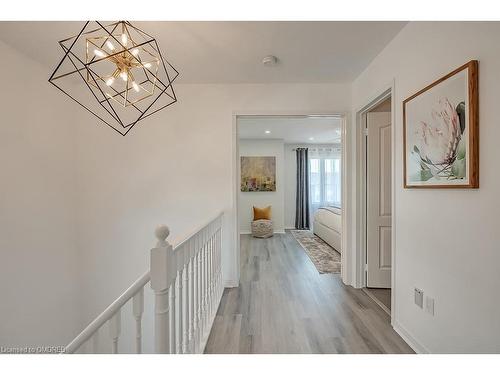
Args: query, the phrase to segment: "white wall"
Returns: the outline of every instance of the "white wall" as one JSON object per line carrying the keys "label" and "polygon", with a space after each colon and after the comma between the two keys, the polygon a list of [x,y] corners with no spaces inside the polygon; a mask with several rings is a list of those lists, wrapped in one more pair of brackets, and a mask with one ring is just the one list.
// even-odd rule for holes
{"label": "white wall", "polygon": [[318,84],[278,84],[274,85],[176,85],[178,103],[146,120],[125,137],[119,136],[78,109],[71,107],[83,120],[77,127],[78,208],[79,243],[84,255],[80,263],[84,276],[83,291],[86,302],[82,327],[146,269],[148,264],[148,250],[154,243],[153,230],[158,223],[168,224],[174,237],[185,232],[218,210],[225,209],[228,227],[224,234],[223,272],[225,281],[234,282],[237,276],[237,260],[233,244],[235,230],[233,226],[235,207],[236,156],[233,146],[233,114],[274,113],[344,112],[350,110],[350,85]]}
{"label": "white wall", "polygon": [[253,206],[262,207],[272,206],[272,219],[275,232],[284,232],[285,227],[284,220],[285,213],[284,200],[284,196],[286,188],[285,175],[285,169],[284,144],[283,140],[253,140],[239,139],[239,156],[276,156],[276,192],[239,192],[239,202],[238,213],[239,217],[240,233],[251,233],[251,223],[253,219]]}
{"label": "white wall", "polygon": [[[395,143],[393,153],[395,160],[395,191],[396,205],[394,209],[396,231],[395,254],[396,290],[394,311],[396,328],[404,330],[413,338],[420,349],[432,352],[500,352],[500,303],[497,297],[500,289],[500,237],[498,213],[500,209],[498,194],[500,187],[500,176],[498,172],[500,128],[498,118],[500,75],[499,23],[458,23],[454,22],[432,23],[413,22],[407,25],[353,84],[353,110],[359,109],[395,80]],[[480,143],[480,188],[476,190],[425,189],[419,190],[403,189],[402,100],[471,59],[479,59]],[[435,298],[435,316],[430,316],[413,304],[413,287],[421,288],[425,294]]]}
{"label": "white wall", "polygon": [[75,230],[75,174],[74,135],[75,125],[70,119],[71,108],[69,101],[47,82],[49,72],[0,41],[0,54],[2,58],[2,88],[0,92],[0,169],[1,173],[0,200],[0,347],[17,347],[47,345],[65,345],[77,332],[78,313],[77,274],[77,252]]}

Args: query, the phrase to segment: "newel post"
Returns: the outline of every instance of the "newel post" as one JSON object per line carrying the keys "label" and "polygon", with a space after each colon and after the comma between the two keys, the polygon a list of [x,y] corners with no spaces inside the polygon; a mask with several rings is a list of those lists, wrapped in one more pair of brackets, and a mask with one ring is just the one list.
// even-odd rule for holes
{"label": "newel post", "polygon": [[169,228],[165,225],[159,225],[155,231],[155,235],[158,241],[156,247],[151,250],[150,263],[151,283],[151,287],[154,291],[155,297],[155,317],[154,326],[155,348],[155,353],[170,353],[170,337],[169,326],[170,314],[175,314],[175,311],[170,311],[169,300],[169,288],[175,276],[175,260],[173,254],[173,248],[166,240],[170,233]]}

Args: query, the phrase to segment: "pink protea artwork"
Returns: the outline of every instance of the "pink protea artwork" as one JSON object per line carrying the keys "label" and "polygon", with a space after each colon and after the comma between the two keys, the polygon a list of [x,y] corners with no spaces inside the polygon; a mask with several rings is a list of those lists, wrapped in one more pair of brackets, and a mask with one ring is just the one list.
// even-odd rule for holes
{"label": "pink protea artwork", "polygon": [[439,99],[437,108],[432,110],[431,115],[431,121],[426,122],[422,121],[417,125],[414,134],[414,142],[413,151],[419,159],[422,170],[427,173],[422,176],[452,179],[463,178],[465,173],[465,168],[452,168],[458,157],[461,161],[464,155],[459,151],[460,142],[462,138],[463,128],[460,123],[460,117],[458,111],[464,107],[464,102],[459,103],[456,108],[450,103],[449,98],[445,98]]}
{"label": "pink protea artwork", "polygon": [[404,165],[404,188],[479,188],[479,121],[478,60],[472,60],[416,92],[403,101]]}

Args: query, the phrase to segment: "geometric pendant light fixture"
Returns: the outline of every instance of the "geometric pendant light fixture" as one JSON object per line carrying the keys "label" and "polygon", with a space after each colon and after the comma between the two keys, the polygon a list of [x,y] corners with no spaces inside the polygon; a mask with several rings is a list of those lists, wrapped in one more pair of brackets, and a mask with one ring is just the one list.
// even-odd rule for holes
{"label": "geometric pendant light fixture", "polygon": [[176,102],[177,100],[172,84],[180,73],[168,62],[164,59],[155,38],[134,26],[129,21],[121,21],[106,25],[96,21],[88,21],[77,35],[60,41],[59,44],[64,52],[64,56],[50,77],[48,81],[114,130],[124,136],[141,121]]}

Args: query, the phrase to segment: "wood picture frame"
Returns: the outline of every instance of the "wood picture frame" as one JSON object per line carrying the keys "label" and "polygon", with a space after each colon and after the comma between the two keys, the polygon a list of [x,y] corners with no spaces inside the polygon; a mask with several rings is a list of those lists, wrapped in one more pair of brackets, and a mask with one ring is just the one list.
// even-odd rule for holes
{"label": "wood picture frame", "polygon": [[479,188],[479,125],[478,60],[472,60],[432,83],[403,101],[403,164],[404,188]]}

